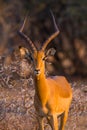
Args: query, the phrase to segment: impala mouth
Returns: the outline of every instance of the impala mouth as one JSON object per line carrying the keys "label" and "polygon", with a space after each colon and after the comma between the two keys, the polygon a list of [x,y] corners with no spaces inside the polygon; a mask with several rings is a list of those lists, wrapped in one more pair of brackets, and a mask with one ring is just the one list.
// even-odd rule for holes
{"label": "impala mouth", "polygon": [[35,71],[35,75],[39,75],[40,74],[40,70],[39,69],[35,69],[34,73]]}

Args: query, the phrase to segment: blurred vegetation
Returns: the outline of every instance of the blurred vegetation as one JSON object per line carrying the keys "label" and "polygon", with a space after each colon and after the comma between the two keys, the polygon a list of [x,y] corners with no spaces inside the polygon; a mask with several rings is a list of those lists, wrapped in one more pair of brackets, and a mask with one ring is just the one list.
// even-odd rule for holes
{"label": "blurred vegetation", "polygon": [[63,74],[86,77],[87,75],[87,0],[78,0],[80,1],[72,0],[21,0],[14,0],[16,1],[10,0],[0,0],[0,56],[5,55],[6,59],[5,58],[5,63],[11,60],[14,60],[13,53],[14,50],[17,50],[18,46],[22,45],[26,47],[30,47],[18,36],[17,32],[20,28],[27,13],[29,14],[29,15],[24,32],[30,37],[31,37],[38,47],[55,31],[49,11],[50,8],[53,11],[58,27],[60,31],[60,35],[52,41],[52,43],[46,48],[54,47],[57,51],[54,58],[52,57],[48,59],[54,64],[52,65],[48,65],[47,63],[47,69],[50,73],[55,74]]}

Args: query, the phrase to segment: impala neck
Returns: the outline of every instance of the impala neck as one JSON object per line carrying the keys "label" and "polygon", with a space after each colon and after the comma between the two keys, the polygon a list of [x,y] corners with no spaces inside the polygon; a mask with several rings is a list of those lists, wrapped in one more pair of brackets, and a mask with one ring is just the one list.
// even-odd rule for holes
{"label": "impala neck", "polygon": [[42,104],[43,107],[46,103],[46,101],[48,94],[49,91],[48,90],[47,84],[46,77],[44,73],[43,71],[43,73],[39,74],[41,75],[35,76],[35,85],[36,89],[35,87],[36,91],[36,92],[40,101]]}

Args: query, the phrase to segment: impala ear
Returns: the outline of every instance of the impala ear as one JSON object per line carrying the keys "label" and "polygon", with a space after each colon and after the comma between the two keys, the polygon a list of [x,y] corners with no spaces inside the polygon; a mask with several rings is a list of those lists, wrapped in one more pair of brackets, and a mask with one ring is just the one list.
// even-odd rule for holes
{"label": "impala ear", "polygon": [[57,51],[53,48],[51,48],[47,51],[46,55],[48,56],[51,55],[49,56],[54,56],[56,52]]}

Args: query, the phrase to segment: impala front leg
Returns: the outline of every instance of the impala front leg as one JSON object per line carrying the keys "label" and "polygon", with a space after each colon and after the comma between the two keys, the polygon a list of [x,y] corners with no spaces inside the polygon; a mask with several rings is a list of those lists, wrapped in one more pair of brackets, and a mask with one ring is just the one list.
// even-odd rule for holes
{"label": "impala front leg", "polygon": [[53,130],[58,130],[58,122],[57,115],[53,114],[55,115],[52,115],[52,126]]}
{"label": "impala front leg", "polygon": [[65,111],[61,117],[61,123],[60,121],[61,125],[60,123],[60,129],[58,130],[64,130],[65,125],[68,117],[68,111]]}
{"label": "impala front leg", "polygon": [[39,130],[44,130],[44,124],[43,119],[45,118],[41,117],[38,117],[39,125]]}

